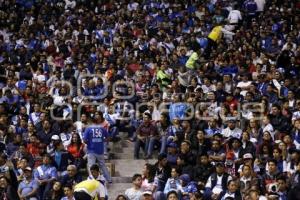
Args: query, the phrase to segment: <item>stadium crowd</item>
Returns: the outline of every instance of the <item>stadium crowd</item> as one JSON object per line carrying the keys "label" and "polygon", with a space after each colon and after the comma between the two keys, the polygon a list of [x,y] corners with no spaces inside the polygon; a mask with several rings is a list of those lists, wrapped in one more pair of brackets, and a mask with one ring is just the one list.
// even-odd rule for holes
{"label": "stadium crowd", "polygon": [[[300,199],[300,46],[300,2],[295,0],[121,0],[0,0],[0,192],[1,200],[41,200],[110,199],[106,186],[112,183],[112,179],[105,165],[105,160],[109,158],[108,142],[119,142],[119,131],[128,133],[128,139],[134,147],[134,159],[157,159],[156,165],[147,164],[132,176],[132,186],[117,197],[117,200],[153,199],[158,200],[231,200],[262,200],[266,199],[291,200]],[[83,173],[85,168],[88,173],[87,181]]]}

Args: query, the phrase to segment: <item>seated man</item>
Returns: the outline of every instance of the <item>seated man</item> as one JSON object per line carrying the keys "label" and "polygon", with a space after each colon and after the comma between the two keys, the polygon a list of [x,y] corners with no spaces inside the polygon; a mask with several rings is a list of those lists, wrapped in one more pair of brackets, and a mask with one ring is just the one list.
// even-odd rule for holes
{"label": "seated man", "polygon": [[228,182],[233,179],[232,178],[232,177],[225,172],[225,168],[224,163],[220,162],[219,161],[216,165],[216,172],[214,173],[209,177],[205,186],[204,198],[207,199],[216,199],[219,197],[220,193],[226,190]]}
{"label": "seated man", "polygon": [[77,168],[75,165],[69,165],[67,168],[67,174],[66,174],[62,176],[60,181],[62,184],[62,186],[70,185],[74,185],[81,182],[83,180],[80,174],[78,173]]}
{"label": "seated man", "polygon": [[26,167],[24,170],[24,179],[19,185],[18,190],[18,194],[20,199],[24,199],[37,200],[38,192],[39,185],[37,181],[33,179],[32,173],[32,169],[30,167]]}
{"label": "seated man", "polygon": [[51,165],[51,158],[49,154],[45,154],[43,157],[43,164],[38,167],[37,168],[34,172],[34,176],[35,180],[37,180],[40,186],[39,191],[39,195],[40,199],[44,199],[43,197],[46,192],[51,189],[52,185],[52,184],[57,178],[57,169]]}

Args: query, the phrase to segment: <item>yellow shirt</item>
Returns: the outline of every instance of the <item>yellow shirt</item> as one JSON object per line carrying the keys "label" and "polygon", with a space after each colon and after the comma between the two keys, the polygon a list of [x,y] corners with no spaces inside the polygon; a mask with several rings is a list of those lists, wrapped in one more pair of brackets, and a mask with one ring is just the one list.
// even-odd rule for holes
{"label": "yellow shirt", "polygon": [[168,85],[170,81],[168,80],[170,80],[170,76],[161,70],[158,71],[156,77],[157,75],[157,80],[160,80],[161,81],[161,85],[163,86],[167,86]]}
{"label": "yellow shirt", "polygon": [[104,187],[99,181],[95,180],[86,180],[79,183],[75,186],[74,192],[81,192],[83,191],[90,195],[93,198],[100,196],[100,198],[104,198],[105,196],[105,189]]}
{"label": "yellow shirt", "polygon": [[191,56],[189,58],[186,63],[186,67],[190,69],[194,69],[195,67],[195,65],[194,67],[195,63],[199,58],[198,54],[195,52],[193,52]]}
{"label": "yellow shirt", "polygon": [[209,38],[214,41],[216,42],[221,38],[222,30],[221,32],[222,26],[217,26],[216,27],[215,26],[209,35],[208,34],[208,38]]}

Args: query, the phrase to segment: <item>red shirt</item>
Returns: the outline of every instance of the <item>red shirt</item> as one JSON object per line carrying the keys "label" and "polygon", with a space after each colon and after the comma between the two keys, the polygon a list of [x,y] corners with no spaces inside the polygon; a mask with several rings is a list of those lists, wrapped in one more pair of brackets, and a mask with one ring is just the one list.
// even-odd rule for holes
{"label": "red shirt", "polygon": [[67,149],[70,154],[73,154],[71,155],[75,158],[78,158],[82,156],[83,154],[83,152],[84,144],[81,145],[79,149],[76,144],[70,144]]}

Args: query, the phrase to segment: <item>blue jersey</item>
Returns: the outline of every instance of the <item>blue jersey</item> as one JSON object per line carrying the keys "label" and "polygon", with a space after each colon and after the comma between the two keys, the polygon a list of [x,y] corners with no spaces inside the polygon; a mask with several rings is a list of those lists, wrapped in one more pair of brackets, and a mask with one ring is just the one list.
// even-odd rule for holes
{"label": "blue jersey", "polygon": [[92,126],[86,128],[83,135],[83,139],[87,145],[87,149],[88,153],[93,153],[101,155],[104,153],[104,142],[108,135],[107,130],[100,126]]}

